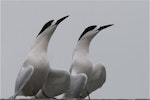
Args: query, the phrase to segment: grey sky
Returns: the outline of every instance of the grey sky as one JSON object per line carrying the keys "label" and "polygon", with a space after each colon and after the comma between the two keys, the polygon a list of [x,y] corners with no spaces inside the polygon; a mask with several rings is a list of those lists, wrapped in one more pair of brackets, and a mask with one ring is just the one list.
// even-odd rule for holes
{"label": "grey sky", "polygon": [[1,66],[2,74],[2,98],[7,98],[13,95],[15,86],[15,81],[20,68],[25,59],[27,54],[34,42],[36,36],[39,32],[44,24],[48,21],[52,19],[56,20],[66,15],[70,15],[70,17],[60,24],[52,37],[49,45],[48,54],[49,59],[51,67],[55,69],[59,69],[68,70],[71,64],[71,59],[73,50],[80,35],[87,26],[94,25],[98,25],[115,24],[115,25],[99,33],[93,40],[90,47],[90,55],[92,60],[94,64],[101,63],[106,66],[107,76],[106,82],[101,89],[98,90],[91,94],[91,98],[149,98],[149,79],[148,50],[148,44],[149,34],[148,30],[149,26],[148,19],[148,1],[139,1],[20,1],[2,1],[2,62]]}

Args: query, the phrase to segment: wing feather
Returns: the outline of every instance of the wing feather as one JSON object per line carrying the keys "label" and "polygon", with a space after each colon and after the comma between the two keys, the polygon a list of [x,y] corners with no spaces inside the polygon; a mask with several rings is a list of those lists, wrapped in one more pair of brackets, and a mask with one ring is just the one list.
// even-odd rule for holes
{"label": "wing feather", "polygon": [[33,73],[34,69],[33,66],[26,66],[28,67],[23,67],[21,68],[19,73],[17,77],[15,88],[15,96],[16,96],[20,93],[23,88],[27,83],[31,77]]}

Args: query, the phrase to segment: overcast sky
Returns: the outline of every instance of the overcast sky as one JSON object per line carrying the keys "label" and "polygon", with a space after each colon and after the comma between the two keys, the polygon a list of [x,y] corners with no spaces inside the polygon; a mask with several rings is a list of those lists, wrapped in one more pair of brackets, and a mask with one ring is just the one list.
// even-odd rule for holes
{"label": "overcast sky", "polygon": [[80,35],[87,26],[94,25],[98,25],[100,26],[110,24],[114,24],[114,26],[100,32],[93,40],[90,47],[90,56],[94,64],[101,63],[105,65],[107,73],[107,77],[106,82],[101,89],[99,89],[91,94],[91,98],[104,98],[102,99],[111,98],[127,98],[125,99],[132,98],[149,98],[149,76],[148,53],[148,27],[148,1],[144,0],[136,1],[135,0],[131,1],[127,0],[128,1],[108,1],[92,1],[50,1],[46,0],[44,1],[40,1],[2,1],[2,56],[1,73],[2,77],[1,88],[2,94],[2,98],[7,98],[13,95],[14,91],[16,78],[20,68],[26,57],[30,49],[33,44],[37,34],[38,34],[44,24],[48,21],[52,19],[56,20],[67,15],[71,15],[67,19],[60,24],[51,39],[48,50],[48,54],[50,65],[53,69],[60,69],[68,71],[72,61],[71,59],[73,50]]}

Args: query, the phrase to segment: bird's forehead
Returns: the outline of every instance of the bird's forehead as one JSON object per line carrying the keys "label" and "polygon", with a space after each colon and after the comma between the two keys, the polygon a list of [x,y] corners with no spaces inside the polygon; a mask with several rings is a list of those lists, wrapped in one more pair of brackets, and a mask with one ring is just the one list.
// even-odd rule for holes
{"label": "bird's forehead", "polygon": [[99,28],[97,25],[94,29],[94,30],[98,30]]}
{"label": "bird's forehead", "polygon": [[50,24],[53,25],[57,22],[55,21],[54,21]]}

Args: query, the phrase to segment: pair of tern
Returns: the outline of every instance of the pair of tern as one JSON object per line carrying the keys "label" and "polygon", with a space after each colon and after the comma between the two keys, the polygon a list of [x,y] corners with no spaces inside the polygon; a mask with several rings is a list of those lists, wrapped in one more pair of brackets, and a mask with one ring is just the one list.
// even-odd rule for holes
{"label": "pair of tern", "polygon": [[89,51],[89,46],[91,41],[99,31],[113,25],[113,24],[103,26],[98,28],[96,25],[91,26],[87,27],[81,35],[78,41],[77,45],[74,50],[73,57],[73,61],[72,65],[70,69],[70,73],[66,71],[60,70],[55,70],[50,67],[49,62],[47,58],[47,52],[48,46],[50,39],[57,27],[62,21],[68,17],[69,16],[66,16],[56,21],[52,20],[51,20],[45,24],[37,36],[35,42],[27,56],[27,58],[23,64],[20,70],[16,80],[15,90],[15,94],[10,98],[15,100],[16,96],[35,96],[32,98],[53,98],[59,95],[64,93],[63,99],[64,98],[83,98],[87,96],[89,96],[89,94],[102,86],[106,79],[106,72],[105,67],[101,64],[99,64],[94,67],[88,57]]}

